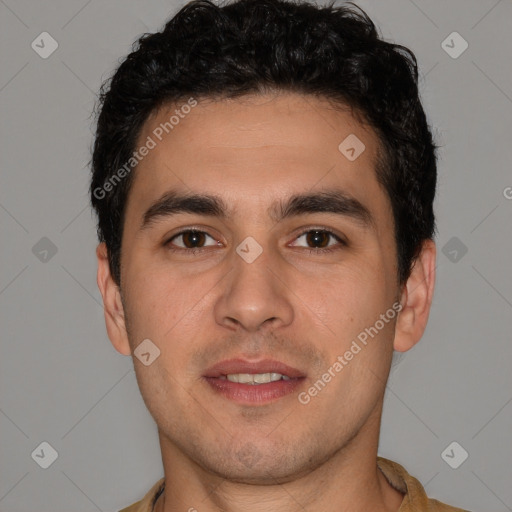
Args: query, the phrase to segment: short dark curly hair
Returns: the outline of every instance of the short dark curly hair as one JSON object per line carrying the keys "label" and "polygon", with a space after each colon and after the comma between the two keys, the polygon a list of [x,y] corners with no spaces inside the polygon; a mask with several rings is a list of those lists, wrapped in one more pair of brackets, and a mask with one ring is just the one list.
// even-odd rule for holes
{"label": "short dark curly hair", "polygon": [[392,206],[398,259],[398,284],[405,284],[424,240],[433,238],[436,229],[433,208],[436,184],[436,148],[419,98],[417,61],[413,53],[405,47],[382,40],[368,15],[355,5],[334,6],[334,1],[328,5],[319,6],[300,0],[239,0],[220,6],[208,0],[193,0],[182,8],[165,26],[161,32],[143,35],[109,80],[102,85],[98,108],[99,112],[92,159],[91,203],[98,216],[97,237],[106,243],[111,274],[116,284],[121,285],[120,255],[126,202],[135,173],[130,173],[106,193],[105,183],[132,157],[137,139],[148,116],[163,104],[180,102],[192,96],[198,100],[231,98],[274,91],[292,92],[319,97],[350,108],[374,129],[380,140],[379,156],[376,166],[377,179],[388,195]]}

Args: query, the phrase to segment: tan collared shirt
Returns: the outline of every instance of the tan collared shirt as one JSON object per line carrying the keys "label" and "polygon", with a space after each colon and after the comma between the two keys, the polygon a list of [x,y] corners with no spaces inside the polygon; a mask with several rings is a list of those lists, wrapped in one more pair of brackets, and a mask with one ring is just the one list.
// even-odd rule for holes
{"label": "tan collared shirt", "polygon": [[[397,512],[469,512],[469,511],[444,504],[434,499],[428,498],[423,487],[419,481],[408,473],[401,465],[385,458],[377,457],[377,464],[391,486],[403,494],[404,496],[401,506]],[[153,512],[153,506],[161,491],[163,490],[164,478],[161,478],[150,490],[142,500],[118,512]]]}

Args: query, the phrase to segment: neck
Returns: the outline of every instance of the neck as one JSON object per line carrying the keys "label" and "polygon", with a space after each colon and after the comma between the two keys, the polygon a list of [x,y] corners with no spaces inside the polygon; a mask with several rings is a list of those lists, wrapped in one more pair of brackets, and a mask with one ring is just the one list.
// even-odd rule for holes
{"label": "neck", "polygon": [[285,480],[257,485],[229,480],[198,465],[159,431],[165,475],[165,489],[155,505],[155,512],[176,512],[186,510],[190,512],[237,512],[249,510],[253,512],[302,512],[307,509],[335,512],[345,511],[360,512],[371,510],[382,512],[398,512],[404,495],[393,489],[376,465],[381,407],[367,422],[354,438],[317,467],[289,477]]}

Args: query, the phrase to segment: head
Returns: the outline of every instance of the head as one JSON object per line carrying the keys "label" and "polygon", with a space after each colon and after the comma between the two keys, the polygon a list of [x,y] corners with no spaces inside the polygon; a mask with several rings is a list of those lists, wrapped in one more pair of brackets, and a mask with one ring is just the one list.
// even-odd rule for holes
{"label": "head", "polygon": [[[108,334],[117,351],[129,355],[147,338],[161,353],[149,367],[133,359],[142,395],[158,426],[162,442],[206,469],[220,475],[259,483],[268,475],[284,479],[321,464],[365,429],[376,429],[393,350],[407,350],[419,340],[425,327],[433,292],[435,257],[433,204],[436,180],[435,148],[418,93],[416,59],[406,48],[381,40],[371,20],[355,7],[318,6],[274,0],[244,0],[221,6],[202,0],[185,5],[158,33],[144,35],[103,88],[92,163],[91,202],[98,215],[98,281],[104,300]],[[209,368],[218,361],[234,358],[279,360],[299,370],[305,379],[296,393],[258,407],[234,403],[215,393],[204,379]],[[251,438],[251,465],[243,457],[247,435]]]}

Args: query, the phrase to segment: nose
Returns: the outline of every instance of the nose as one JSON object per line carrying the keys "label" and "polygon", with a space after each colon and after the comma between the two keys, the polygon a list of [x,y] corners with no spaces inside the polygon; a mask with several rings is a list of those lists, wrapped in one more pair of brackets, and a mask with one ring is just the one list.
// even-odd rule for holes
{"label": "nose", "polygon": [[246,261],[236,253],[233,253],[234,267],[226,277],[223,293],[219,296],[214,308],[215,319],[218,324],[235,330],[242,328],[250,332],[255,332],[266,326],[274,329],[289,325],[293,320],[294,312],[291,301],[292,291],[286,284],[285,272],[279,265],[277,257],[272,258],[269,251],[264,251],[258,258],[250,263]]}

